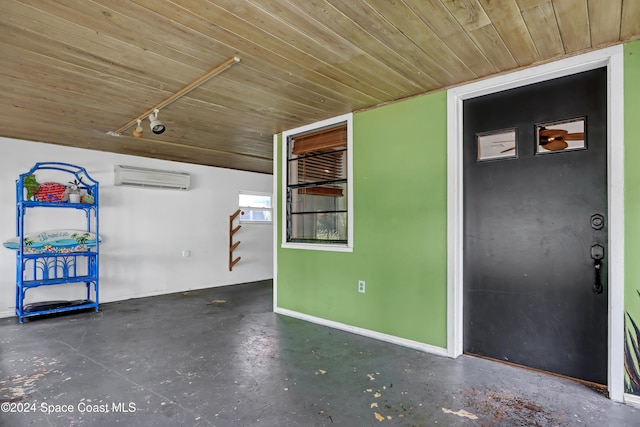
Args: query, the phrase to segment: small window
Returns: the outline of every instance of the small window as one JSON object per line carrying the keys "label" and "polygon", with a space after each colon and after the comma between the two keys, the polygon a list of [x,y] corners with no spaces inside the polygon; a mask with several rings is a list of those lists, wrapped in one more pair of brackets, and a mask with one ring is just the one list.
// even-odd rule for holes
{"label": "small window", "polygon": [[272,198],[271,194],[259,193],[241,192],[239,195],[239,207],[243,213],[240,217],[240,222],[251,223],[272,223]]}
{"label": "small window", "polygon": [[350,248],[352,232],[350,209],[351,203],[349,171],[350,123],[350,115],[331,121],[326,121],[317,126],[313,125],[284,133],[284,142],[286,169],[285,185],[286,189],[285,211],[286,215],[286,231],[285,240],[286,244],[321,245],[330,245]]}
{"label": "small window", "polygon": [[477,160],[481,161],[508,158],[513,158],[517,157],[517,138],[516,129],[506,129],[504,130],[493,131],[476,134],[477,144]]}
{"label": "small window", "polygon": [[586,143],[586,117],[540,124],[536,125],[536,154],[543,154],[574,150],[582,150],[587,148]]}

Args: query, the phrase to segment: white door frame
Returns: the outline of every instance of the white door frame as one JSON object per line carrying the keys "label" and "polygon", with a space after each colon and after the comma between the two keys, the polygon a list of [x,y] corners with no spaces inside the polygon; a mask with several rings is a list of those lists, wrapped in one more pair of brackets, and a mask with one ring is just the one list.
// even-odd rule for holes
{"label": "white door frame", "polygon": [[623,45],[612,47],[495,77],[454,88],[448,91],[448,146],[447,150],[448,164],[448,312],[447,326],[448,330],[447,352],[450,357],[457,357],[463,353],[463,149],[463,100],[606,66],[608,70],[608,217],[609,242],[608,246],[609,286],[608,325],[608,383],[609,395],[612,400],[622,402],[624,394],[624,154]]}

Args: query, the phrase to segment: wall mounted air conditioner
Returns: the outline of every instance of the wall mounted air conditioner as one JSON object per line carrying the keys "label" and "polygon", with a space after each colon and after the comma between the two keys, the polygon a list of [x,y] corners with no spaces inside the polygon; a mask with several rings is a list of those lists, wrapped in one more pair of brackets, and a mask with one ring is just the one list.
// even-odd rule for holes
{"label": "wall mounted air conditioner", "polygon": [[187,190],[190,188],[190,175],[186,173],[170,171],[150,169],[135,167],[116,165],[114,169],[115,185],[155,188]]}

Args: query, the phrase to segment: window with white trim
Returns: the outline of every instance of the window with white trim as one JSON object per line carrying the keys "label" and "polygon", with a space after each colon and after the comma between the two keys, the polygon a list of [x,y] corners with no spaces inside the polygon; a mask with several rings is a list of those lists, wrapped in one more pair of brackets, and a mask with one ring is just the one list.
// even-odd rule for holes
{"label": "window with white trim", "polygon": [[240,223],[272,223],[272,197],[270,193],[239,192],[239,207],[242,212],[240,219]]}
{"label": "window with white trim", "polygon": [[284,216],[285,224],[285,244],[296,245],[328,246],[350,248],[352,243],[351,186],[350,172],[351,122],[351,114],[334,119],[283,133],[285,173],[283,186],[286,190]]}

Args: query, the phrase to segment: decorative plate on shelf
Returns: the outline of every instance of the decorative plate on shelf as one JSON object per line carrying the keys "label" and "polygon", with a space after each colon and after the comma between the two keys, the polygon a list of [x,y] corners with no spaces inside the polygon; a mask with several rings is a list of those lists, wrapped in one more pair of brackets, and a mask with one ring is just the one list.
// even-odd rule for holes
{"label": "decorative plate on shelf", "polygon": [[[96,239],[96,234],[82,230],[60,229],[29,233],[24,236],[24,253],[63,253],[84,252],[95,246],[102,241],[100,238]],[[20,242],[19,237],[15,237],[2,243],[7,249],[20,250]]]}

